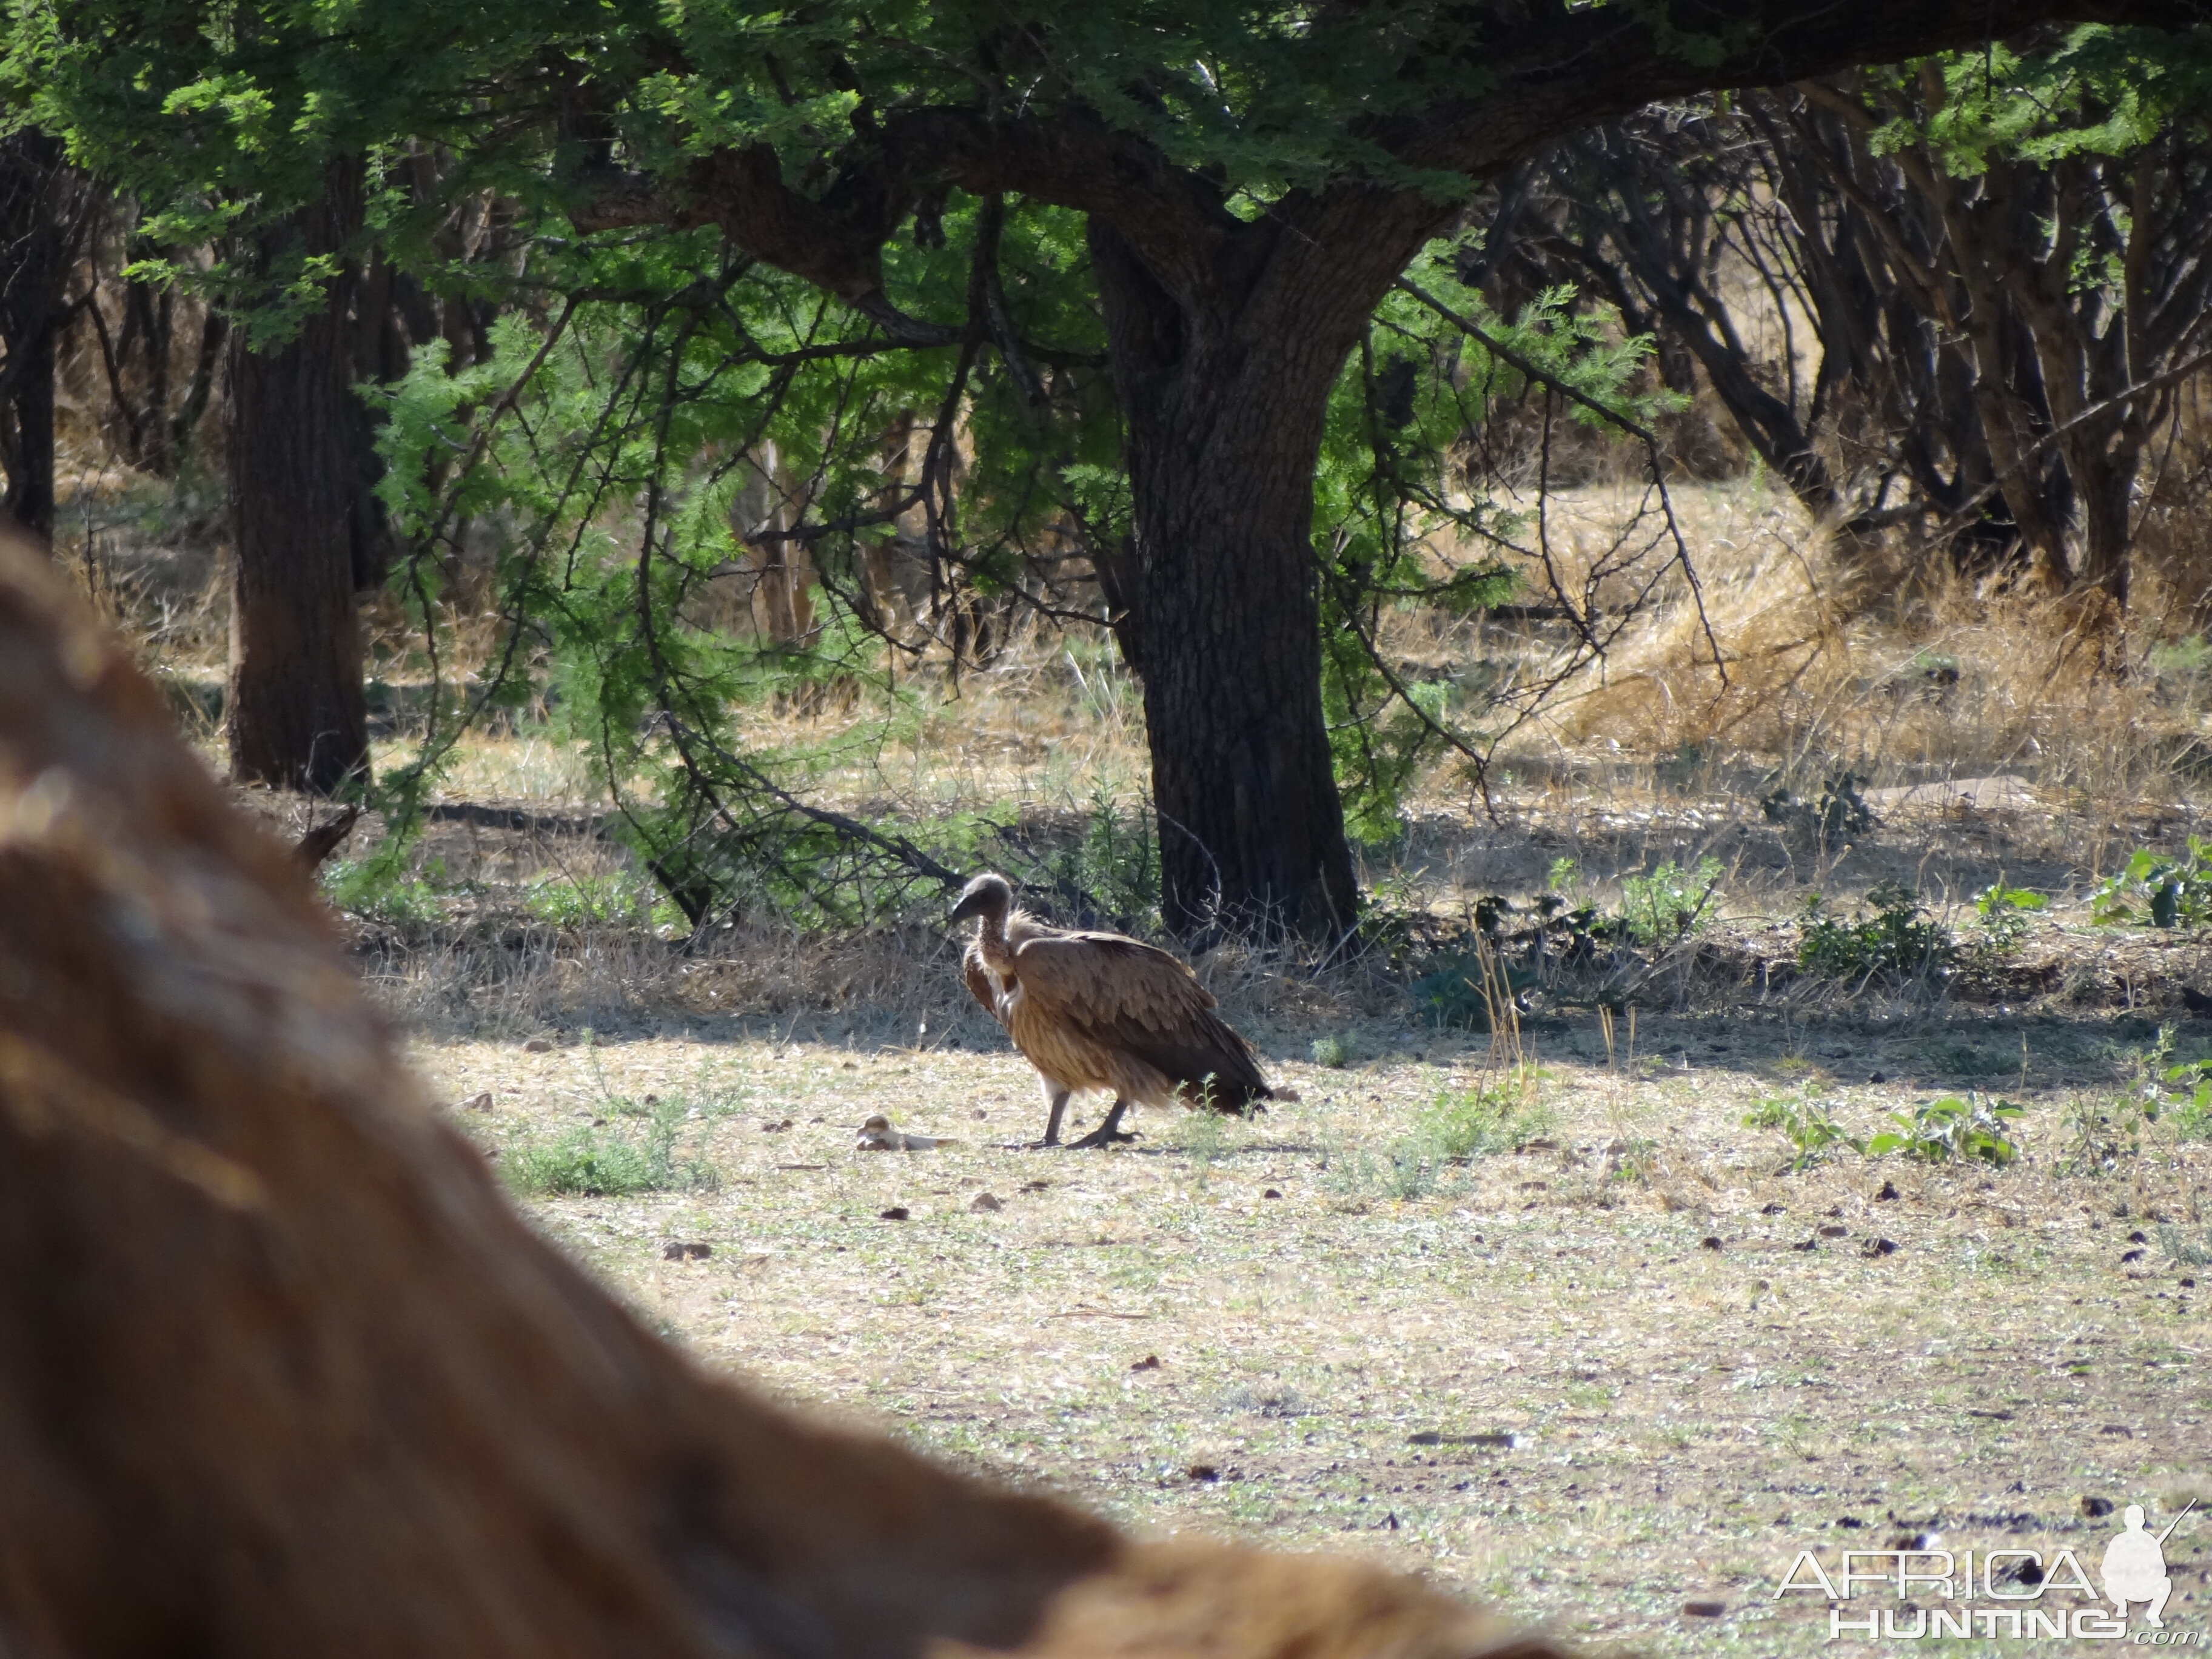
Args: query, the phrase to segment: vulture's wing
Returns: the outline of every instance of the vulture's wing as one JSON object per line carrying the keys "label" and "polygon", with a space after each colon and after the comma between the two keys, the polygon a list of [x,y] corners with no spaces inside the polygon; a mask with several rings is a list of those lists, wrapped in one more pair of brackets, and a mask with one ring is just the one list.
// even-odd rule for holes
{"label": "vulture's wing", "polygon": [[1214,1012],[1216,1000],[1173,955],[1139,941],[1108,933],[1066,933],[1031,939],[1018,947],[1014,963],[1024,994],[1043,1010],[1095,1038],[1141,1059],[1176,1080],[1195,1084],[1212,1077],[1224,1104],[1240,1104],[1269,1092],[1249,1046]]}
{"label": "vulture's wing", "polygon": [[971,941],[963,954],[962,966],[963,981],[976,1001],[996,1019],[1000,1018],[998,1000],[998,986],[996,977],[984,963],[979,942]]}

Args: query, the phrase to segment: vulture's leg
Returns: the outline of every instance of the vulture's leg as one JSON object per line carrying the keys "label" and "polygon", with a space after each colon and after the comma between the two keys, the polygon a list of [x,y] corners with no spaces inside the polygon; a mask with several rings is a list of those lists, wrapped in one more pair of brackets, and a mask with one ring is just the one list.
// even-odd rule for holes
{"label": "vulture's leg", "polygon": [[1136,1134],[1121,1130],[1120,1126],[1127,1108],[1127,1101],[1117,1095],[1106,1117],[1096,1130],[1069,1145],[1071,1149],[1102,1147],[1115,1142],[1133,1142],[1137,1138]]}
{"label": "vulture's leg", "polygon": [[1043,1139],[1032,1145],[1033,1150],[1060,1146],[1060,1132],[1071,1091],[1066,1089],[1051,1089],[1048,1123]]}

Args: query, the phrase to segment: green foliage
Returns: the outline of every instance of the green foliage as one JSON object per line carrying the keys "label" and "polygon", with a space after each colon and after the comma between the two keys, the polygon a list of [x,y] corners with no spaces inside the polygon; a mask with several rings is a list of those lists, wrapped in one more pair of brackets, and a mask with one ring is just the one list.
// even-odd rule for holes
{"label": "green foliage", "polygon": [[1453,1170],[1476,1159],[1516,1149],[1550,1128],[1555,1115],[1537,1098],[1538,1074],[1530,1067],[1516,1066],[1502,1079],[1474,1090],[1441,1091],[1397,1133],[1378,1146],[1358,1146],[1328,1149],[1324,1155],[1324,1180],[1332,1190],[1348,1197],[1376,1195],[1410,1202],[1432,1194],[1450,1178]]}
{"label": "green foliage", "polygon": [[1331,1069],[1342,1069],[1351,1063],[1356,1054],[1355,1044],[1348,1036],[1330,1035],[1315,1038],[1310,1044],[1310,1059],[1315,1065]]}
{"label": "green foliage", "polygon": [[1156,827],[1149,813],[1128,810],[1102,785],[1095,788],[1083,825],[1081,839],[1072,848],[1048,852],[1041,862],[1054,881],[1085,896],[1089,904],[1120,926],[1140,930],[1157,921],[1161,895],[1159,848]]}
{"label": "green foliage", "polygon": [[2162,1119],[2176,1139],[2212,1141],[2212,1060],[2197,1060],[2168,1066],[2159,1079],[2165,1094],[2155,1115]]}
{"label": "green foliage", "polygon": [[405,846],[395,839],[387,841],[377,852],[362,860],[333,859],[323,866],[319,876],[325,899],[338,911],[368,921],[404,927],[432,927],[447,919],[448,896],[441,884],[445,872],[441,860],[432,860],[420,873],[410,868]]}
{"label": "green foliage", "polygon": [[[1492,688],[1475,676],[1408,672],[1388,661],[1378,642],[1382,613],[1416,603],[1465,616],[1510,599],[1517,582],[1503,555],[1527,552],[1534,516],[1471,484],[1467,453],[1545,386],[1568,387],[1583,400],[1565,403],[1571,424],[1602,427],[1606,411],[1629,426],[1650,422],[1674,404],[1672,393],[1635,387],[1652,347],[1648,337],[1622,337],[1607,312],[1577,308],[1571,290],[1547,291],[1510,319],[1493,313],[1480,294],[1458,288],[1452,243],[1428,246],[1408,274],[1409,287],[1386,296],[1332,395],[1315,483],[1313,540],[1322,576],[1323,700],[1348,830],[1357,841],[1379,846],[1399,837],[1405,794],[1443,749],[1474,756],[1482,749]],[[1450,307],[1430,302],[1439,289],[1457,296]]]}
{"label": "green foliage", "polygon": [[681,1098],[648,1103],[613,1102],[611,1109],[618,1115],[644,1121],[634,1133],[611,1124],[574,1126],[550,1141],[527,1143],[508,1151],[502,1163],[507,1179],[518,1191],[535,1197],[563,1194],[617,1196],[665,1190],[712,1191],[720,1186],[719,1176],[703,1158],[679,1158],[677,1142],[691,1110]]}
{"label": "green foliage", "polygon": [[[2044,166],[2071,158],[2122,157],[2159,142],[2182,122],[2201,122],[2212,89],[2212,50],[2202,40],[2156,30],[2091,25],[2074,28],[2052,45],[2045,36],[2031,46],[2001,40],[1983,50],[1952,53],[1935,61],[1943,90],[1914,114],[1902,114],[1873,136],[1878,153],[1923,147],[1955,177],[1970,179],[2012,157]],[[1902,83],[1912,70],[1877,71],[1883,79]]]}
{"label": "green foliage", "polygon": [[1829,912],[1820,894],[1810,895],[1801,916],[1800,967],[1821,977],[1863,982],[1880,977],[1893,981],[1939,980],[1948,975],[1959,953],[1955,943],[1942,924],[1925,915],[1916,891],[1897,883],[1877,884],[1848,919]]}
{"label": "green foliage", "polygon": [[1446,1159],[1470,1159],[1515,1150],[1551,1128],[1555,1115],[1536,1097],[1537,1074],[1525,1067],[1516,1067],[1501,1080],[1473,1090],[1440,1091],[1416,1118],[1416,1137]]}
{"label": "green foliage", "polygon": [[2021,1115],[2023,1109],[2008,1102],[1972,1095],[1966,1097],[1947,1097],[1919,1103],[1911,1110],[1888,1114],[1894,1128],[1875,1134],[1865,1141],[1863,1150],[1870,1157],[1894,1153],[1916,1161],[1932,1163],[1979,1163],[2002,1167],[2017,1158],[2020,1146],[2007,1131],[2011,1121]]}
{"label": "green foliage", "polygon": [[2212,920],[2212,840],[2190,836],[2185,855],[2177,857],[2138,848],[2121,871],[2100,884],[2091,895],[2091,919],[2101,925],[2147,926],[2163,928],[2197,927]]}
{"label": "green foliage", "polygon": [[2027,934],[2029,916],[2048,908],[2048,897],[2032,890],[2009,887],[2000,880],[1974,895],[1973,907],[1982,932],[1977,952],[1988,957],[2004,958],[2017,953]]}
{"label": "green foliage", "polygon": [[1509,1010],[1517,1007],[1519,998],[1540,981],[1534,970],[1507,963],[1486,943],[1470,939],[1436,957],[1408,986],[1409,997],[1431,1024],[1440,1029],[1495,1030],[1510,1022]]}
{"label": "green foliage", "polygon": [[625,1137],[578,1125],[549,1143],[526,1145],[513,1150],[504,1160],[507,1177],[517,1191],[533,1196],[561,1195],[623,1196],[659,1189],[647,1152]]}
{"label": "green foliage", "polygon": [[1910,1110],[1888,1113],[1891,1127],[1862,1138],[1849,1132],[1809,1087],[1794,1095],[1765,1097],[1742,1121],[1747,1127],[1778,1132],[1793,1149],[1785,1170],[1802,1170],[1847,1152],[1868,1158],[1895,1154],[1923,1163],[1974,1162],[2002,1167],[2016,1159],[2020,1149],[2007,1127],[2023,1109],[2004,1100],[1949,1097],[1920,1103]]}
{"label": "green foliage", "polygon": [[1671,860],[1664,862],[1648,873],[1623,878],[1622,925],[1628,937],[1642,946],[1658,945],[1689,934],[1701,923],[1725,870],[1719,861],[1709,857],[1700,860],[1694,871],[1686,872]]}
{"label": "green foliage", "polygon": [[[714,245],[694,235],[617,248],[586,244],[560,255],[572,278],[647,297],[580,304],[551,332],[511,316],[495,334],[493,361],[453,376],[432,351],[380,392],[386,504],[416,550],[398,581],[427,640],[447,628],[441,563],[427,555],[463,519],[495,537],[506,646],[476,686],[440,690],[431,740],[393,789],[431,778],[455,736],[487,708],[544,698],[558,734],[587,743],[597,777],[621,809],[617,832],[693,926],[746,907],[849,925],[942,880],[901,826],[811,811],[803,802],[811,775],[842,758],[828,744],[787,755],[747,751],[737,735],[740,712],[771,700],[804,703],[832,684],[879,696],[883,725],[854,726],[842,740],[858,750],[907,715],[885,667],[884,629],[896,653],[946,641],[969,655],[1004,634],[1043,561],[1058,568],[1071,506],[1055,469],[1104,465],[1115,434],[1088,412],[1099,387],[1081,370],[1056,379],[1057,399],[1041,409],[960,349],[893,349],[816,289],[763,266],[723,268]],[[864,568],[914,501],[885,483],[885,431],[925,433],[950,383],[969,453],[954,526],[948,499],[933,501],[929,554],[941,574],[957,559],[970,597],[945,614],[891,625]],[[978,237],[991,237],[1002,269],[1039,303],[1060,307],[1082,346],[1085,253],[1074,217],[1047,208],[1006,213],[990,225],[973,203],[941,216],[945,246],[896,252],[910,290],[960,305]],[[727,625],[714,598],[741,549],[732,529],[768,516],[808,520],[816,627],[802,638],[779,641]],[[1140,917],[1157,904],[1157,853],[1149,830],[1102,805],[1079,850],[1039,875],[1103,893],[1117,914]],[[704,283],[720,296],[706,312],[674,302]],[[947,854],[979,839],[958,823],[940,831]],[[940,468],[954,452],[931,441]]]}
{"label": "green foliage", "polygon": [[1778,1132],[1792,1148],[1792,1156],[1784,1168],[1788,1170],[1803,1170],[1846,1151],[1862,1154],[1867,1150],[1863,1139],[1850,1134],[1809,1087],[1793,1094],[1763,1097],[1742,1121],[1747,1127]]}
{"label": "green foliage", "polygon": [[599,875],[542,877],[527,884],[523,894],[526,909],[536,919],[555,927],[568,929],[610,926],[637,926],[660,931],[681,926],[683,915],[652,885],[622,870]]}

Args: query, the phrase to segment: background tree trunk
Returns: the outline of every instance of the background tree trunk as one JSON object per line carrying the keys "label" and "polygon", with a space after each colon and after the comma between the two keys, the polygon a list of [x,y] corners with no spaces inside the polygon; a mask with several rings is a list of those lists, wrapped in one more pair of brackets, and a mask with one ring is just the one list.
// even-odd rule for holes
{"label": "background tree trunk", "polygon": [[[354,392],[354,276],[345,265],[292,338],[258,351],[241,326],[230,334],[227,446],[234,548],[227,734],[232,779],[330,794],[366,771],[369,750],[356,587],[381,563],[363,544],[380,521],[366,496],[368,413]],[[361,178],[359,164],[335,165],[322,201],[295,216],[290,227],[263,236],[256,251],[265,272],[298,253],[343,253],[359,222]]]}
{"label": "background tree trunk", "polygon": [[964,1643],[1033,1656],[1372,1655],[1558,1659],[1557,1650],[1373,1567],[1187,1543],[1135,1546],[1091,1516],[952,1474],[872,1434],[811,1423],[692,1368],[506,1207],[479,1154],[434,1117],[363,997],[293,854],[246,823],[175,736],[162,702],[34,550],[0,540],[0,1627],[18,1659],[158,1654],[317,1659],[916,1659]]}
{"label": "background tree trunk", "polygon": [[1160,836],[1165,923],[1185,936],[1221,927],[1266,933],[1288,928],[1315,938],[1343,930],[1358,914],[1358,889],[1334,774],[1321,694],[1318,586],[1311,544],[1312,488],[1328,392],[1351,345],[1253,301],[1208,308],[1177,303],[1157,283],[1114,231],[1094,220],[1091,237],[1126,429],[1135,523],[1132,543],[1106,574],[1122,615],[1117,636],[1143,684]]}
{"label": "background tree trunk", "polygon": [[53,532],[55,509],[55,355],[64,317],[64,292],[93,215],[94,191],[68,167],[60,141],[33,129],[0,137],[0,469],[6,472],[5,513],[44,538]]}

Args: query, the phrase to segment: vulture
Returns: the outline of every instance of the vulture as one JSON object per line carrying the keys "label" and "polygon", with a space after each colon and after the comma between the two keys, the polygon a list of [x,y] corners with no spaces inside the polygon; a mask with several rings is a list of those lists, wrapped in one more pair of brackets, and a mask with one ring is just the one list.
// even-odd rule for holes
{"label": "vulture", "polygon": [[951,915],[955,924],[974,917],[981,925],[963,956],[963,978],[973,996],[997,1019],[1038,1073],[1049,1104],[1042,1146],[1056,1146],[1069,1096],[1092,1088],[1113,1092],[1113,1105],[1099,1127],[1072,1146],[1093,1148],[1134,1138],[1120,1127],[1131,1104],[1158,1105],[1178,1097],[1188,1106],[1242,1115],[1260,1101],[1297,1097],[1265,1082],[1249,1044],[1215,1013],[1216,1000],[1181,961],[1164,950],[1116,933],[1056,930],[1014,907],[1012,885],[1002,876],[986,873],[969,883]]}

